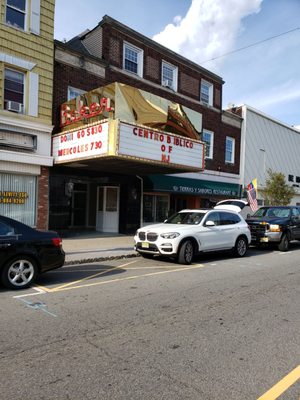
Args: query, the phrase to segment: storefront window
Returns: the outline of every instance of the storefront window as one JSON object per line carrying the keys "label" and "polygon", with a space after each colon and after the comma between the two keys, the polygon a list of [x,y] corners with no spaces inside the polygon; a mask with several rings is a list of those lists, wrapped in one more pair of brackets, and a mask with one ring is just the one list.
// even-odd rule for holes
{"label": "storefront window", "polygon": [[154,195],[144,194],[144,203],[143,207],[144,211],[143,222],[147,224],[147,223],[162,222],[168,217],[169,201],[169,195]]}
{"label": "storefront window", "polygon": [[35,226],[36,218],[36,176],[27,176],[11,174],[0,174],[0,214],[17,220],[31,226]]}

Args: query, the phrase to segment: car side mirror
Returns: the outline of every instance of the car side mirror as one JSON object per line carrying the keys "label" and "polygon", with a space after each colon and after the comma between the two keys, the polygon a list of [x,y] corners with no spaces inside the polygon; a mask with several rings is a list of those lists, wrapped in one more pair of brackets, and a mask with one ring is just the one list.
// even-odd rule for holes
{"label": "car side mirror", "polygon": [[209,220],[209,221],[206,222],[205,226],[211,227],[215,226],[215,225],[214,221]]}

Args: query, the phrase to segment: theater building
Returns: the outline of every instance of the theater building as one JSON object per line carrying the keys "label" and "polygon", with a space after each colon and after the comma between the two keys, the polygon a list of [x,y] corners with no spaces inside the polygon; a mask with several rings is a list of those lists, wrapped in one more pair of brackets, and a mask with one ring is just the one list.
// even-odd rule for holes
{"label": "theater building", "polygon": [[240,196],[239,171],[241,116],[221,110],[223,80],[218,76],[125,26],[106,15],[96,28],[78,36],[66,43],[55,42],[54,86],[54,103],[53,112],[54,124],[53,149],[54,165],[50,173],[50,227],[60,230],[67,229],[93,229],[104,232],[131,233],[140,225],[164,220],[170,213],[186,207],[207,207],[222,199]]}

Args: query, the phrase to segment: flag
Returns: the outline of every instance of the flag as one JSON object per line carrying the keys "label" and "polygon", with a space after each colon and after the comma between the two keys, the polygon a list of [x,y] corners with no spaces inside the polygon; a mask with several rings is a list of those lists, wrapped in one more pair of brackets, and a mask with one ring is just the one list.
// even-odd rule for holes
{"label": "flag", "polygon": [[251,210],[254,212],[258,209],[257,196],[257,180],[255,177],[247,186],[247,198],[249,202]]}

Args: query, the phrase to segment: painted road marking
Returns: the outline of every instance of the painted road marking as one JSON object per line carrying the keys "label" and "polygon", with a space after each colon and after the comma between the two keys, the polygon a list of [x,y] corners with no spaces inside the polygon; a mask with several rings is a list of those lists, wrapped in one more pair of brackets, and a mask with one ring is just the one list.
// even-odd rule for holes
{"label": "painted road marking", "polygon": [[70,282],[66,284],[56,287],[52,289],[48,289],[50,292],[59,291],[65,288],[70,286],[75,285],[82,282],[95,277],[103,275],[118,269],[122,269],[128,265],[138,262],[137,261],[136,259],[135,261],[129,262],[120,266],[113,267],[109,269],[105,270],[102,270],[102,271],[92,275],[90,275],[79,280]]}
{"label": "painted road marking", "polygon": [[95,282],[86,284],[81,284],[76,286],[72,286],[75,282],[70,283],[70,286],[65,285],[53,289],[49,291],[53,293],[64,291],[78,289],[82,288],[108,284],[124,281],[137,279],[147,277],[149,277],[162,274],[166,274],[174,272],[186,271],[204,267],[204,265],[198,265],[200,264],[196,265],[193,265],[193,266],[175,269],[156,272],[145,274],[127,277],[121,278],[116,278],[109,280],[99,282]]}
{"label": "painted road marking", "polygon": [[267,392],[257,399],[258,400],[275,400],[291,386],[298,380],[300,379],[300,365],[297,367],[275,385]]}
{"label": "painted road marking", "polygon": [[30,289],[35,290],[35,293],[28,293],[26,294],[13,296],[13,298],[18,299],[20,298],[32,296],[44,294],[48,292],[49,290],[49,289],[39,286],[35,286]]}

